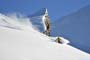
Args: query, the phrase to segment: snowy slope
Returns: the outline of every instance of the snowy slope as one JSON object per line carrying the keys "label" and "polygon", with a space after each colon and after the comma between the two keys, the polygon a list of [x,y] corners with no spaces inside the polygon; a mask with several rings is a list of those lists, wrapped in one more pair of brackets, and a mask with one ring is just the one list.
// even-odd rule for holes
{"label": "snowy slope", "polygon": [[54,36],[58,36],[56,35],[60,36],[58,35],[68,38],[71,43],[71,45],[73,45],[75,47],[87,52],[90,53],[90,5],[88,6],[87,6],[83,8],[82,8],[79,10],[69,15],[65,16],[61,18],[57,21],[54,22],[52,26],[52,35]]}
{"label": "snowy slope", "polygon": [[33,27],[31,23],[29,18],[25,17],[22,15],[22,17],[18,17],[17,14],[6,15],[0,14],[0,26],[7,27],[8,28],[19,29],[23,29],[25,25],[26,28],[26,26],[29,27],[29,26]]}
{"label": "snowy slope", "polygon": [[[7,22],[11,22],[8,24],[12,24],[13,27],[17,27],[16,26],[22,29],[17,30],[19,29],[7,28],[9,27],[0,26],[0,60],[87,60],[85,59],[89,60],[88,59],[90,60],[90,55],[75,48],[68,45],[63,45],[53,42],[49,39],[50,38],[38,32],[32,28],[32,26],[27,27],[28,25],[24,25],[13,19],[12,23],[11,20],[10,21],[9,18]],[[3,20],[1,19],[0,18],[0,23],[2,23],[1,21]],[[6,21],[7,19],[7,18],[5,19]]]}

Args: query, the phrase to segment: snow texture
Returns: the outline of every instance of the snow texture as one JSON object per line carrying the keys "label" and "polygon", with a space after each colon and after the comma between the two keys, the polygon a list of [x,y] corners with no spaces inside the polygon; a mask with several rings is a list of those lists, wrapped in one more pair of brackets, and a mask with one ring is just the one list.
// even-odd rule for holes
{"label": "snow texture", "polygon": [[[88,54],[77,49],[68,45],[69,44],[62,45],[64,44],[59,44],[55,42],[52,42],[50,38],[50,37],[47,36],[33,29],[32,25],[25,24],[21,23],[18,21],[16,21],[17,18],[18,20],[20,19],[16,17],[15,19],[13,17],[13,20],[10,16],[8,17],[4,15],[0,14],[0,60],[81,60],[90,59],[90,54]],[[4,27],[5,26],[9,26],[14,28],[12,28]],[[15,28],[20,28],[19,30],[17,29],[12,29]],[[25,21],[28,19],[24,18],[26,19]],[[3,20],[4,18],[4,22]]]}

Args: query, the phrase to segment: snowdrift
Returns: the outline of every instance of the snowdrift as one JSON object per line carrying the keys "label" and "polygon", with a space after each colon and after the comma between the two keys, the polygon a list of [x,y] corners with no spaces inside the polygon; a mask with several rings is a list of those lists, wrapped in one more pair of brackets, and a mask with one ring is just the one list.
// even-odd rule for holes
{"label": "snowdrift", "polygon": [[[6,24],[4,26],[0,25],[0,60],[83,60],[90,59],[90,54],[88,54],[77,49],[66,44],[66,45],[59,44],[51,41],[51,39],[45,35],[44,35],[41,33],[33,29],[32,26],[28,25],[21,24],[17,21],[13,19],[14,20],[8,19],[8,21],[6,21],[11,23],[8,23],[13,25],[8,25],[16,28],[16,26],[20,28],[21,29],[15,29],[6,27],[7,24],[5,22],[2,24]],[[2,19],[0,19],[0,24],[2,23]],[[5,18],[4,16],[5,21],[7,20],[6,16]],[[8,18],[10,18],[9,16]]]}

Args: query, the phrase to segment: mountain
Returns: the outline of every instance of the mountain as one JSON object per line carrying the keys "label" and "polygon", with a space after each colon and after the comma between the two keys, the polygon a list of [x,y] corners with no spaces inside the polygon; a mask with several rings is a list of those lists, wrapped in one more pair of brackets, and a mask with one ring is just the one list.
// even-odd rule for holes
{"label": "mountain", "polygon": [[71,43],[69,44],[77,48],[86,52],[90,53],[90,44],[89,46],[90,42],[90,5],[88,6],[87,6],[83,8],[82,8],[79,10],[73,13],[63,17],[53,23],[52,24],[52,30],[51,28],[52,32],[51,30],[52,33],[50,33],[54,36],[62,36],[67,38],[67,40],[68,38]]}
{"label": "mountain", "polygon": [[[13,19],[10,15],[9,17],[5,15],[1,14],[0,17],[0,60],[90,60],[90,55],[75,48],[67,44],[59,44],[55,42],[54,42],[50,39],[53,37],[49,37],[41,33],[36,30],[33,29],[32,25],[28,25],[27,23],[23,23],[28,21],[27,20],[26,18],[20,18],[19,18],[15,16]],[[23,19],[22,20],[24,19],[24,21],[25,22],[18,21],[19,19]],[[20,29],[17,29],[15,28],[19,28]],[[11,28],[12,26],[13,28]],[[15,29],[13,29],[14,27]]]}

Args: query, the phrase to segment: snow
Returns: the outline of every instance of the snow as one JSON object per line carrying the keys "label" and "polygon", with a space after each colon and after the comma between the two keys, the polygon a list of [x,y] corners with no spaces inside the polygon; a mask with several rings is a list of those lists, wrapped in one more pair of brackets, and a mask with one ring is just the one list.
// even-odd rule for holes
{"label": "snow", "polygon": [[33,26],[33,28],[41,32],[44,32],[44,27],[42,17],[44,16],[37,16],[30,18],[30,20]]}
{"label": "snow", "polygon": [[0,14],[0,26],[11,28],[16,29],[22,29],[26,27],[30,27],[29,26],[33,27],[30,21],[29,22],[29,18],[23,17],[19,17],[15,14],[13,14],[10,16],[11,15],[5,16],[7,15]]}
{"label": "snow", "polygon": [[[5,21],[8,20],[6,21],[10,23],[8,24],[12,24],[12,27],[18,27],[22,29],[17,30],[19,29],[14,29],[6,27],[3,27],[7,25],[5,22],[2,24],[6,24],[4,26],[0,26],[0,60],[83,60],[88,59],[90,60],[90,54],[88,54],[77,49],[67,44],[59,44],[55,42],[52,42],[50,38],[50,37],[47,36],[33,29],[32,25],[23,24],[18,21],[16,21],[13,17],[13,20],[10,19],[6,20],[8,19],[4,16]],[[2,19],[0,19],[0,24],[2,23]],[[1,15],[0,17],[2,17]],[[8,18],[10,18],[9,16]]]}

